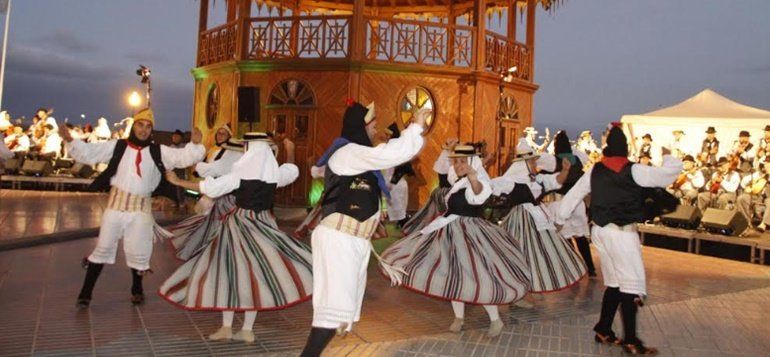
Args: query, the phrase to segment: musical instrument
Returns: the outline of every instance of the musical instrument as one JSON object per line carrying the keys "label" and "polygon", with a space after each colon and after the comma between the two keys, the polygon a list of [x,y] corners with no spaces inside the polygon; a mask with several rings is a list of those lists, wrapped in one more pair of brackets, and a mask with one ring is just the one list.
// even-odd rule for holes
{"label": "musical instrument", "polygon": [[745,189],[745,191],[751,193],[749,194],[757,195],[761,194],[764,190],[766,186],[767,182],[767,177],[766,175],[753,179],[750,185],[748,185]]}
{"label": "musical instrument", "polygon": [[712,194],[717,194],[719,191],[721,187],[721,183],[724,179],[726,175],[726,173],[720,173],[715,177],[717,178],[713,178],[709,190]]}
{"label": "musical instrument", "polygon": [[680,189],[683,185],[689,181],[689,176],[697,171],[697,167],[694,167],[689,170],[681,173],[675,181],[671,187],[675,190]]}

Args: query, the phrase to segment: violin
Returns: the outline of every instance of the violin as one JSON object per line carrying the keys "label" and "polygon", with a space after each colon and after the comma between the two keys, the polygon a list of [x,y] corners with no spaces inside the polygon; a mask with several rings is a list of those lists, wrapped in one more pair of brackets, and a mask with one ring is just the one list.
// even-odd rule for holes
{"label": "violin", "polygon": [[686,183],[689,181],[689,175],[693,174],[697,169],[698,168],[693,168],[689,170],[681,173],[671,187],[676,190],[680,188]]}
{"label": "violin", "polygon": [[756,178],[752,180],[752,183],[744,190],[752,194],[757,195],[761,194],[764,190],[766,186],[767,182],[767,175]]}
{"label": "violin", "polygon": [[719,173],[717,177],[713,179],[709,191],[713,194],[717,194],[719,191],[721,187],[721,183],[724,179],[726,174],[724,173]]}

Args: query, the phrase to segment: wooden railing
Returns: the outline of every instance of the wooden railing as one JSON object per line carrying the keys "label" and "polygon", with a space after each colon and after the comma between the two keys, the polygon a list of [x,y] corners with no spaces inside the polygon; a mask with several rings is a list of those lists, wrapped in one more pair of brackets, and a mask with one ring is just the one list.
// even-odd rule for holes
{"label": "wooden railing", "polygon": [[371,61],[455,67],[470,68],[473,62],[473,48],[475,28],[468,26],[454,26],[438,23],[397,19],[381,17],[366,17],[366,58]]}
{"label": "wooden railing", "polygon": [[526,45],[515,41],[510,40],[506,37],[487,30],[485,38],[486,42],[485,50],[485,69],[492,72],[499,73],[516,65],[517,71],[512,75],[516,78],[527,81],[531,80],[530,69],[530,51]]}
{"label": "wooden railing", "polygon": [[250,19],[249,46],[247,58],[256,60],[277,59],[314,58],[323,59],[348,57],[350,45],[350,26],[351,16],[312,16],[290,17],[254,18]]}
{"label": "wooden railing", "polygon": [[213,28],[201,33],[199,37],[198,52],[198,66],[203,66],[235,59],[238,28],[238,21],[232,21],[232,22]]}

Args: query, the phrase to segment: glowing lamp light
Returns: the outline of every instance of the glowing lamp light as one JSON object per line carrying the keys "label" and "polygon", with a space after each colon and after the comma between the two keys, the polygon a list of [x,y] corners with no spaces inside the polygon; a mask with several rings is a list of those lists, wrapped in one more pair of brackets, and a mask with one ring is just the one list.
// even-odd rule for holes
{"label": "glowing lamp light", "polygon": [[138,92],[134,91],[128,96],[128,104],[133,108],[137,108],[141,103],[141,97]]}

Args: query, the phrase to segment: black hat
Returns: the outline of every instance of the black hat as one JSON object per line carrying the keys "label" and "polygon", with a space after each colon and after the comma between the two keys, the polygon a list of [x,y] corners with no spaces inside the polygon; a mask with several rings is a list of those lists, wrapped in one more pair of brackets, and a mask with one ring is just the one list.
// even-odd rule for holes
{"label": "black hat", "polygon": [[400,137],[400,131],[398,128],[397,124],[395,122],[391,124],[386,128],[386,132],[390,135],[391,138],[396,138]]}
{"label": "black hat", "polygon": [[750,137],[750,133],[748,132],[749,131],[744,130],[740,131],[739,136],[740,137]]}
{"label": "black hat", "polygon": [[603,151],[604,156],[611,157],[628,157],[628,148],[627,139],[620,126],[620,123],[612,123],[612,127],[610,130],[606,140],[606,146]]}
{"label": "black hat", "polygon": [[565,131],[561,130],[554,138],[554,153],[559,154],[572,153],[571,145],[570,145],[568,137]]}
{"label": "black hat", "polygon": [[721,165],[720,166],[724,164],[729,163],[729,161],[727,157],[720,157],[717,162],[717,165]]}
{"label": "black hat", "polygon": [[706,132],[707,134],[711,134],[716,133],[716,132],[715,128],[710,126],[711,127],[708,127]]}
{"label": "black hat", "polygon": [[770,131],[770,125],[766,125],[764,131]]}
{"label": "black hat", "polygon": [[652,141],[652,138],[650,134],[648,133],[646,133],[643,137],[643,139],[650,139],[648,140]]}
{"label": "black hat", "polygon": [[695,162],[694,158],[693,156],[688,154],[689,155],[685,155],[682,160],[683,161]]}
{"label": "black hat", "polygon": [[366,125],[365,118],[369,110],[361,104],[357,102],[349,103],[343,116],[343,123],[341,132],[341,136],[353,143],[371,147],[372,143],[366,131]]}
{"label": "black hat", "polygon": [[184,136],[184,134],[181,130],[177,129],[178,130],[175,130],[173,134],[177,135]]}

